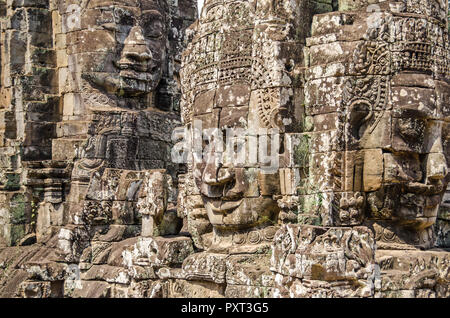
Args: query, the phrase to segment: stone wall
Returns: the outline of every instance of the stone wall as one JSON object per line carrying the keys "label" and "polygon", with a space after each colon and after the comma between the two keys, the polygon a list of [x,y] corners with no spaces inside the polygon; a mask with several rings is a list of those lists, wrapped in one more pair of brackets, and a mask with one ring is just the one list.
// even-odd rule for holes
{"label": "stone wall", "polygon": [[52,141],[56,136],[56,125],[60,118],[58,111],[59,106],[58,87],[56,79],[56,57],[53,47],[51,14],[48,2],[44,1],[31,2],[9,1],[3,5],[1,21],[1,64],[1,118],[2,123],[1,146],[1,225],[0,244],[16,245],[33,232],[36,224],[36,205],[42,196],[43,182],[31,180],[29,175],[38,161],[42,163],[51,161],[52,153]]}
{"label": "stone wall", "polygon": [[[195,0],[44,0],[34,1],[0,1],[0,297],[109,297],[144,298],[239,297],[342,298],[449,297],[449,211],[450,107],[448,4],[445,0],[334,1],[206,0],[198,20]],[[270,152],[279,164],[272,171],[269,162],[251,159],[250,141],[259,141],[267,131],[278,133],[279,143],[259,144],[256,159]],[[202,153],[186,146],[185,162],[173,161],[172,149],[180,136],[211,151]],[[223,138],[237,142],[226,147],[244,150],[244,162],[229,161],[225,149],[220,150],[215,140]],[[199,124],[210,130],[198,137],[193,129]],[[240,133],[228,135],[230,128]]]}

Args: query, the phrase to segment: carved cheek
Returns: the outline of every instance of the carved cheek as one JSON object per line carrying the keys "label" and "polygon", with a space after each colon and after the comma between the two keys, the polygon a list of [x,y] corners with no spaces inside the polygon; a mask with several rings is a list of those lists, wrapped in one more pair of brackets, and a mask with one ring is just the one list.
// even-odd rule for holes
{"label": "carved cheek", "polygon": [[424,153],[425,149],[426,124],[425,120],[421,119],[404,117],[405,118],[394,118],[393,121],[394,128],[393,143],[393,149],[396,151],[408,152],[413,153]]}
{"label": "carved cheek", "polygon": [[160,64],[163,59],[165,55],[165,47],[164,43],[165,42],[160,39],[152,39],[148,40],[147,38],[147,46],[150,50],[152,54],[152,59],[154,63],[158,63]]}
{"label": "carved cheek", "polygon": [[381,188],[383,179],[384,162],[383,158],[383,154],[381,149],[369,149],[364,152],[364,156],[363,179],[363,191],[375,191]]}
{"label": "carved cheek", "polygon": [[429,179],[443,179],[447,176],[448,172],[448,168],[447,163],[445,156],[441,153],[430,153],[427,157],[427,166],[426,171],[428,180]]}
{"label": "carved cheek", "polygon": [[450,163],[450,123],[446,123],[448,122],[444,123],[442,131],[442,142],[443,152],[445,156],[447,164]]}
{"label": "carved cheek", "polygon": [[140,23],[147,46],[151,50],[154,60],[161,60],[164,54],[165,49],[166,35],[167,33],[164,27],[164,23],[160,17],[156,17],[151,15],[141,17]]}
{"label": "carved cheek", "polygon": [[383,153],[384,167],[384,177],[383,175],[384,182],[391,184],[407,182],[421,182],[423,175],[420,159],[416,156],[412,156],[398,155],[390,153]]}
{"label": "carved cheek", "polygon": [[210,91],[203,92],[199,94],[195,97],[193,108],[194,112],[194,115],[209,114],[211,113],[214,106],[214,104],[216,97],[216,91],[214,90],[208,90]]}
{"label": "carved cheek", "polygon": [[446,138],[443,134],[443,122],[435,120],[429,120],[427,124],[425,135],[425,153],[443,153],[443,137]]}

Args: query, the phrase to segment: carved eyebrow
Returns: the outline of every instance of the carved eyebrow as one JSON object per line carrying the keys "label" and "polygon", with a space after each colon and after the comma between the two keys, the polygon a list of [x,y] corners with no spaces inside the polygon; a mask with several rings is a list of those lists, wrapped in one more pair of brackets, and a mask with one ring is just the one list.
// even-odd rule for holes
{"label": "carved eyebrow", "polygon": [[419,118],[429,118],[434,116],[435,115],[433,109],[429,108],[425,104],[422,109],[419,109],[420,105],[419,103],[414,103],[416,104],[411,104],[406,107],[401,107],[396,111],[413,115],[418,117]]}
{"label": "carved eyebrow", "polygon": [[118,8],[122,9],[123,11],[135,14],[137,11],[138,13],[139,8],[127,6],[119,5],[114,4],[116,5],[109,6],[105,6],[103,5],[94,7],[91,9],[99,9],[107,11],[113,11]]}
{"label": "carved eyebrow", "polygon": [[164,16],[159,11],[155,10],[146,10],[142,11],[142,16],[146,15],[145,16],[146,18],[148,17],[152,17],[156,19],[164,19]]}
{"label": "carved eyebrow", "polygon": [[132,1],[124,0],[87,0],[87,4],[85,6],[89,8],[93,8],[103,6],[103,7],[108,6],[120,6],[138,8],[140,7],[140,2],[136,0]]}

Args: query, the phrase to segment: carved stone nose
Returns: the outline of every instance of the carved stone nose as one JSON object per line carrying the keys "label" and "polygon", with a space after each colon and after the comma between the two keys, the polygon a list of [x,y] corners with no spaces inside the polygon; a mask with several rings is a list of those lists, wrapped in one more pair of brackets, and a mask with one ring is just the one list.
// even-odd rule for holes
{"label": "carved stone nose", "polygon": [[446,159],[443,153],[430,153],[427,158],[427,178],[436,180],[437,179],[443,179],[447,176],[448,170]]}
{"label": "carved stone nose", "polygon": [[222,168],[220,164],[219,165],[215,164],[207,164],[207,165],[203,173],[203,182],[209,185],[224,185],[230,182],[234,179],[234,174],[232,170],[226,168]]}
{"label": "carved stone nose", "polygon": [[141,26],[134,26],[130,31],[130,32],[124,43],[124,46],[122,54],[121,63],[128,63],[132,61],[143,62],[150,60],[153,58],[152,54],[145,41],[145,40]]}
{"label": "carved stone nose", "polygon": [[130,60],[134,60],[140,62],[147,61],[152,59],[152,56],[150,52],[141,52],[129,51],[125,53],[126,58]]}
{"label": "carved stone nose", "polygon": [[220,184],[225,184],[231,182],[234,178],[234,173],[229,169],[219,169],[217,173],[217,182]]}

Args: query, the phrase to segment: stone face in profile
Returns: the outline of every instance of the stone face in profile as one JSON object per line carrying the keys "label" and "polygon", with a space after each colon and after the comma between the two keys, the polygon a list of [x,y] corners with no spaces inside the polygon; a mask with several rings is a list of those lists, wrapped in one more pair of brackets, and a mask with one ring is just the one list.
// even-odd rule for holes
{"label": "stone face in profile", "polygon": [[[314,16],[306,51],[308,66],[305,73],[305,125],[302,133],[289,135],[288,159],[293,161],[301,176],[296,193],[283,198],[283,212],[297,214],[296,225],[284,226],[275,236],[271,261],[272,269],[275,273],[276,294],[281,297],[306,297],[313,294],[328,297],[354,296],[367,297],[443,297],[449,292],[437,279],[426,288],[419,277],[426,272],[441,277],[447,284],[447,275],[442,271],[448,262],[448,251],[420,251],[434,247],[434,226],[437,216],[441,218],[439,226],[439,244],[445,247],[446,212],[444,207],[438,212],[449,180],[448,167],[448,138],[449,104],[448,31],[446,25],[446,3],[442,1],[418,1],[374,4],[340,1],[339,9],[346,12],[333,12]],[[342,240],[352,229],[360,232],[350,234],[351,240]],[[333,284],[336,274],[341,278],[339,287]],[[365,257],[355,262],[354,255]],[[376,275],[375,265],[382,270]],[[341,249],[346,251],[341,254],[335,252]],[[283,267],[285,261],[289,269]]]}
{"label": "stone face in profile", "polygon": [[[446,22],[444,11],[415,5],[391,5],[387,9],[370,10],[361,5],[362,11],[357,15],[351,13],[316,16],[313,25],[313,36],[309,41],[309,46],[311,76],[306,85],[307,105],[314,126],[312,136],[317,135],[332,146],[322,152],[314,150],[311,156],[310,175],[313,180],[320,180],[319,186],[326,197],[328,192],[334,194],[326,198],[332,212],[328,225],[368,225],[373,227],[379,242],[378,248],[430,248],[433,244],[433,226],[448,182],[448,91],[448,32],[438,21]],[[329,41],[321,42],[320,38],[335,31],[324,26],[324,22],[330,15],[345,23],[362,26],[359,33],[352,34],[350,25],[343,28],[349,30]],[[417,17],[411,13],[417,11],[434,19],[432,23],[424,17]],[[317,145],[312,142],[311,147],[317,149]]]}
{"label": "stone face in profile", "polygon": [[[447,140],[448,102],[444,101],[450,87],[446,79],[449,70],[445,68],[447,56],[441,54],[447,45],[442,35],[431,32],[438,26],[433,24],[428,25],[423,18],[403,18],[395,16],[388,16],[378,30],[378,34],[372,43],[367,43],[360,52],[371,52],[371,59],[379,61],[372,66],[355,63],[355,68],[364,75],[377,65],[379,69],[372,78],[366,75],[365,82],[378,81],[379,93],[371,93],[377,102],[371,104],[371,110],[364,106],[364,102],[371,99],[360,96],[365,92],[357,89],[350,105],[350,117],[364,116],[364,120],[352,122],[352,128],[357,134],[350,137],[363,148],[367,149],[365,157],[381,167],[381,158],[383,163],[382,177],[379,184],[372,183],[370,162],[364,163],[363,174],[363,188],[367,195],[367,218],[376,220],[375,230],[381,235],[382,240],[393,232],[398,238],[395,243],[431,247],[434,239],[431,225],[435,223],[439,207],[448,182],[448,157]],[[395,48],[389,45],[384,38],[390,35],[395,37]],[[386,136],[377,142],[375,136]],[[395,27],[389,28],[388,23],[393,23]],[[421,46],[417,46],[416,42],[422,42]],[[377,163],[371,156],[378,158]],[[384,56],[385,62],[379,56]]]}

